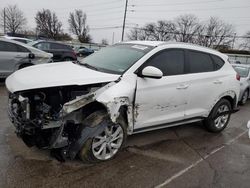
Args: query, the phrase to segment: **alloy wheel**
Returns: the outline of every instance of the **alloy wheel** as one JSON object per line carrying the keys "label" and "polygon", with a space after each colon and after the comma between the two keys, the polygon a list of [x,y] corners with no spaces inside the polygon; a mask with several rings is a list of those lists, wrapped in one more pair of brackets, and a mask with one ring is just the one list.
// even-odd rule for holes
{"label": "alloy wheel", "polygon": [[122,145],[123,141],[124,133],[122,128],[121,125],[117,124],[115,125],[110,125],[106,127],[104,131],[100,134],[93,138],[92,145],[92,150],[94,157],[100,160],[107,160],[113,157],[118,151]]}
{"label": "alloy wheel", "polygon": [[[216,127],[219,129],[223,128],[226,124],[228,120],[229,116],[229,114],[226,114],[222,115],[218,117],[214,120],[215,126]],[[229,111],[229,107],[226,105],[221,105],[218,109],[217,114],[218,114]]]}

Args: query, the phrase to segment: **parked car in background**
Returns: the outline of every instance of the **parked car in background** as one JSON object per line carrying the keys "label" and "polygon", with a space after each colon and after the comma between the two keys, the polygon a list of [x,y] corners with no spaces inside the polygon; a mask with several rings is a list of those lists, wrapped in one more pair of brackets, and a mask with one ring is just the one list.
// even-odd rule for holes
{"label": "parked car in background", "polygon": [[0,38],[0,78],[5,78],[12,73],[17,70],[28,66],[39,64],[52,62],[52,59],[53,55],[37,49],[20,42],[3,38]]}
{"label": "parked car in background", "polygon": [[49,53],[52,53],[53,55],[53,60],[54,62],[65,61],[75,61],[77,60],[77,56],[72,47],[68,45],[57,42],[51,41],[47,41],[40,40],[29,43],[29,45]]}
{"label": "parked car in background", "polygon": [[244,105],[247,101],[250,96],[250,65],[238,64],[232,64],[233,67],[240,76],[241,77],[240,82],[240,89],[239,102]]}
{"label": "parked car in background", "polygon": [[33,40],[25,38],[19,37],[5,36],[4,37],[4,38],[17,41],[23,43],[27,44],[28,43],[32,42]]}
{"label": "parked car in background", "polygon": [[84,57],[85,57],[95,52],[93,51],[95,50],[88,48],[84,47],[80,47],[76,49],[77,56]]}

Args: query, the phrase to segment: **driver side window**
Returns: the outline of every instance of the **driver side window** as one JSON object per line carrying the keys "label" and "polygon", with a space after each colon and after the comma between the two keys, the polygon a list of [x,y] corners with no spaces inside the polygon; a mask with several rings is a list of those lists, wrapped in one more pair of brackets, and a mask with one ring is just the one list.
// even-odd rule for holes
{"label": "driver side window", "polygon": [[163,73],[163,76],[167,76],[184,74],[184,70],[185,66],[184,62],[184,50],[175,49],[171,49],[169,50],[165,50],[158,53],[148,60],[146,66],[153,66],[160,69]]}
{"label": "driver side window", "polygon": [[50,44],[48,43],[43,42],[36,44],[35,47],[41,50],[49,50],[50,48]]}

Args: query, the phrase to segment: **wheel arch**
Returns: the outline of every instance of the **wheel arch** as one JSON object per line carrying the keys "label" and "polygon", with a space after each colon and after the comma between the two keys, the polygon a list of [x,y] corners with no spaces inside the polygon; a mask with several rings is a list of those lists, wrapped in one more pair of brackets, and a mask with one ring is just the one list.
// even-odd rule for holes
{"label": "wheel arch", "polygon": [[34,65],[33,63],[22,63],[18,65],[16,69],[18,70],[26,67]]}
{"label": "wheel arch", "polygon": [[225,99],[229,101],[231,105],[232,108],[234,108],[237,102],[235,101],[237,101],[235,96],[233,99],[232,97],[228,95],[223,97],[219,100],[224,99]]}
{"label": "wheel arch", "polygon": [[239,100],[235,91],[228,91],[226,92],[225,92],[218,97],[210,107],[209,112],[209,114],[207,115],[209,115],[214,107],[221,99],[225,99],[229,101],[233,110],[234,109],[237,107],[238,101]]}

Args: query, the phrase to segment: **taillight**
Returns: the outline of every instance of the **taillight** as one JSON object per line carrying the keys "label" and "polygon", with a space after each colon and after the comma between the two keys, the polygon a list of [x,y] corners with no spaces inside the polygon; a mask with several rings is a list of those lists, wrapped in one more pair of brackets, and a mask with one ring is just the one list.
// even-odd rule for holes
{"label": "taillight", "polygon": [[236,77],[236,78],[239,82],[240,80],[240,76],[237,72]]}
{"label": "taillight", "polygon": [[73,51],[73,55],[74,55],[76,59],[77,57],[77,55],[75,51]]}

